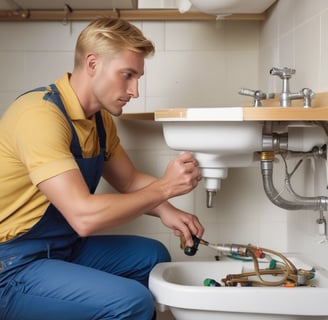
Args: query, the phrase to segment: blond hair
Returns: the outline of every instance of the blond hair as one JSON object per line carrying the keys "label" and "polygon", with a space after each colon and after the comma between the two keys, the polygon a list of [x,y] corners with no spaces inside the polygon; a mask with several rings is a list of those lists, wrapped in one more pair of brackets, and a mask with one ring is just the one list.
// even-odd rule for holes
{"label": "blond hair", "polygon": [[77,40],[75,51],[75,62],[74,60],[75,69],[83,65],[83,60],[88,53],[94,53],[99,55],[110,54],[114,54],[122,50],[127,49],[135,52],[142,53],[146,57],[154,54],[155,50],[154,46],[150,40],[146,39],[139,29],[127,21],[117,18],[110,18],[102,17],[104,18],[99,18],[91,22],[80,34]]}

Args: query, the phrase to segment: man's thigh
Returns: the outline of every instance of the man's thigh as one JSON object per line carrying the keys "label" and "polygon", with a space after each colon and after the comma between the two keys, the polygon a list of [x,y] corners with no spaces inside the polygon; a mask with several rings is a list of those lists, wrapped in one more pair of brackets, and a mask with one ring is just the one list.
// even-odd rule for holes
{"label": "man's thigh", "polygon": [[170,256],[167,250],[163,244],[156,240],[138,236],[128,235],[111,235],[107,236],[97,236],[86,238],[75,254],[73,262],[124,277],[136,280],[147,286],[149,274],[152,269],[157,263],[170,261]]}
{"label": "man's thigh", "polygon": [[8,284],[1,298],[0,307],[0,320],[79,320],[102,319],[150,319],[153,312],[153,303],[151,295],[147,289],[136,281],[128,279],[91,268],[59,260],[49,259],[44,259],[32,263],[17,274]]}

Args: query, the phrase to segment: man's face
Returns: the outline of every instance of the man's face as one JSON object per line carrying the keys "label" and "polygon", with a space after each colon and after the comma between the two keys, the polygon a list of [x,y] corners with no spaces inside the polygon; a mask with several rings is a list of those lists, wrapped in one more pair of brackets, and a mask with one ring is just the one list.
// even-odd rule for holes
{"label": "man's face", "polygon": [[137,53],[129,50],[124,50],[110,57],[105,56],[97,59],[96,71],[93,78],[92,87],[94,97],[101,107],[105,109],[115,116],[120,115],[125,104],[127,104],[131,98],[136,98],[139,96],[138,87],[138,81],[144,72],[144,57],[141,53]]}

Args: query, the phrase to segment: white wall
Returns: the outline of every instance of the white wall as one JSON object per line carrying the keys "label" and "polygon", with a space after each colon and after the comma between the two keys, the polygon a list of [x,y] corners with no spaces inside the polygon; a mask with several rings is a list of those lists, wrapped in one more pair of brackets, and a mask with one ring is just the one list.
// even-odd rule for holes
{"label": "white wall", "polygon": [[[274,10],[266,23],[241,21],[196,22],[135,22],[155,44],[157,49],[156,56],[147,61],[145,75],[140,82],[140,98],[126,107],[125,112],[136,112],[153,111],[160,108],[235,105],[247,99],[237,94],[239,88],[244,87],[266,91],[280,91],[280,83],[268,77],[268,71],[272,66],[285,65],[297,68],[297,73],[292,82],[292,89],[298,89],[308,86],[316,90],[327,90],[328,83],[327,42],[328,20],[324,0],[282,0]],[[207,209],[205,205],[205,192],[201,186],[190,194],[171,200],[174,204],[199,216],[206,228],[205,238],[214,242],[252,243],[280,251],[294,250],[309,253],[314,249],[322,253],[326,248],[315,243],[316,214],[302,213],[296,216],[272,205],[264,194],[259,167],[244,169],[230,169],[227,181],[223,181],[221,191],[217,194],[215,208]],[[64,26],[59,22],[0,22],[0,110],[4,111],[8,104],[19,94],[31,88],[50,83],[65,72],[72,70],[74,46],[78,33],[87,23],[78,21]],[[116,120],[123,144],[139,168],[158,176],[163,174],[167,163],[176,154],[165,146],[159,124],[145,121],[126,121]],[[113,231],[146,235],[159,239],[169,247],[174,259],[187,259],[179,248],[179,240],[155,218],[144,217]],[[194,259],[214,257],[214,253],[202,248]],[[282,177],[283,167],[279,164],[276,169],[278,178]],[[98,191],[109,191],[108,187],[102,184]],[[328,264],[327,258],[320,258],[323,263]],[[301,175],[298,181],[305,181]]]}

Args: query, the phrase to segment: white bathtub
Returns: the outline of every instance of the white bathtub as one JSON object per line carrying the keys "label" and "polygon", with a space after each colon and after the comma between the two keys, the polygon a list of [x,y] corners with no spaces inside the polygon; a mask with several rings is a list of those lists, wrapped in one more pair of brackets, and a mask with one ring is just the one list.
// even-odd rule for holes
{"label": "white bathtub", "polygon": [[[228,274],[239,273],[252,267],[252,263],[229,259],[221,261],[199,261],[162,263],[157,265],[150,274],[149,286],[161,310],[170,309],[176,320],[241,320],[246,319],[276,320],[280,319],[287,320],[292,320],[328,319],[328,270],[316,267],[316,277],[313,283],[316,287],[296,287],[292,288],[278,287],[203,287],[203,279],[212,278],[219,281]],[[311,269],[311,266],[305,264],[297,258],[290,258],[297,268]]]}

